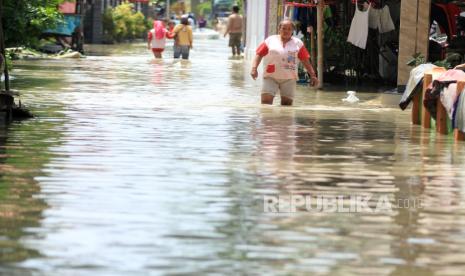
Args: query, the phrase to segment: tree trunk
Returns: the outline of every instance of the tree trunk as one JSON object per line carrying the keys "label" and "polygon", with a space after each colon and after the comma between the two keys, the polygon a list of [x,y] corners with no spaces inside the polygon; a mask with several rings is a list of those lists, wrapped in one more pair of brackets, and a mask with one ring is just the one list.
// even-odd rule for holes
{"label": "tree trunk", "polygon": [[5,82],[4,80],[5,90],[8,91],[9,91],[9,77],[8,70],[6,62],[6,56],[5,45],[3,29],[3,4],[3,0],[0,0],[0,52],[3,57],[4,61],[3,61],[5,66],[4,67],[4,74]]}

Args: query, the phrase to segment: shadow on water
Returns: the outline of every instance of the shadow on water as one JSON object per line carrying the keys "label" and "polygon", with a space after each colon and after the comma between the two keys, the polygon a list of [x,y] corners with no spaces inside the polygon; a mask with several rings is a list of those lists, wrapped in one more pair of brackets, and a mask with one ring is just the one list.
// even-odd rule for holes
{"label": "shadow on water", "polygon": [[[44,215],[44,211],[50,207],[42,195],[42,188],[36,178],[46,175],[45,167],[55,155],[49,151],[51,147],[59,144],[62,132],[57,130],[62,124],[63,116],[57,112],[59,104],[53,101],[50,92],[62,86],[61,81],[63,76],[58,73],[50,74],[43,72],[43,74],[33,74],[25,78],[21,76],[15,79],[14,88],[28,95],[22,96],[22,100],[31,103],[30,107],[36,115],[35,119],[20,122],[16,121],[9,125],[0,128],[0,275],[34,275],[33,271],[16,267],[17,263],[33,258],[44,257],[39,249],[35,248],[26,242],[29,239],[39,239],[43,234],[39,231]],[[30,68],[27,70],[34,70],[38,68]]]}

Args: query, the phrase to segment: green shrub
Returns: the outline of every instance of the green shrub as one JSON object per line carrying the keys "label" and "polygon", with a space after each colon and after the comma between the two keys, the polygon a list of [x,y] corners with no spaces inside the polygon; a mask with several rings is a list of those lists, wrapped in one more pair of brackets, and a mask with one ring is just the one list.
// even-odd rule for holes
{"label": "green shrub", "polygon": [[3,20],[4,36],[6,47],[31,46],[37,45],[38,39],[44,30],[55,27],[57,23],[61,22],[64,16],[59,12],[57,6],[64,0],[43,0],[39,1],[11,0],[3,0]]}
{"label": "green shrub", "polygon": [[135,12],[133,4],[126,2],[114,8],[107,9],[104,14],[103,19],[104,37],[107,42],[121,42],[125,40],[131,40],[136,38],[140,38],[144,37],[149,28],[148,27],[149,25],[145,18],[143,14],[139,12]]}
{"label": "green shrub", "polygon": [[197,14],[204,17],[208,14],[211,14],[212,12],[211,1],[206,1],[206,2],[199,4],[195,7],[197,8],[195,9]]}

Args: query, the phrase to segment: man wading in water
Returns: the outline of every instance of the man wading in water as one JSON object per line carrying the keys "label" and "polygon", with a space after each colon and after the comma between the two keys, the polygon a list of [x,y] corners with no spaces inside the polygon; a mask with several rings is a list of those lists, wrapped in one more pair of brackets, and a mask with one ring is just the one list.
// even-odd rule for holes
{"label": "man wading in water", "polygon": [[241,15],[239,15],[239,7],[237,6],[233,6],[233,12],[228,18],[228,22],[226,32],[225,31],[224,38],[229,32],[229,45],[232,49],[232,54],[233,56],[238,55],[240,55],[241,51],[241,43],[243,24],[243,19]]}
{"label": "man wading in water", "polygon": [[310,56],[302,41],[297,38],[292,36],[294,29],[293,21],[287,20],[282,20],[279,25],[279,34],[270,36],[263,42],[259,46],[256,51],[256,56],[252,64],[251,75],[254,80],[258,77],[257,68],[264,57],[265,70],[261,93],[261,104],[272,104],[274,98],[279,90],[281,99],[281,105],[292,105],[296,87],[296,81],[298,78],[298,60],[300,60],[310,76],[310,86],[318,86],[318,81],[315,72],[309,60]]}

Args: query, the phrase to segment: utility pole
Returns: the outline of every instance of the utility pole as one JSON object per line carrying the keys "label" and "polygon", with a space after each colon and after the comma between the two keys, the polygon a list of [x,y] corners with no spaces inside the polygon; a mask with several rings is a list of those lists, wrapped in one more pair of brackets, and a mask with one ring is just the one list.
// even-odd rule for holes
{"label": "utility pole", "polygon": [[3,28],[3,4],[3,0],[0,0],[0,52],[2,56],[2,61],[4,64],[4,82],[5,90],[9,92],[10,87],[9,86],[9,77],[8,70],[6,62],[6,54],[4,37]]}
{"label": "utility pole", "polygon": [[166,9],[165,13],[166,11],[166,16],[169,21],[170,19],[170,0],[167,0],[166,3]]}
{"label": "utility pole", "polygon": [[323,31],[324,17],[323,13],[324,9],[324,4],[325,6],[324,0],[320,0],[317,5],[317,69],[319,84],[317,88],[319,89],[323,87],[323,83],[324,79],[323,80],[324,69],[323,65],[324,45],[324,35]]}

